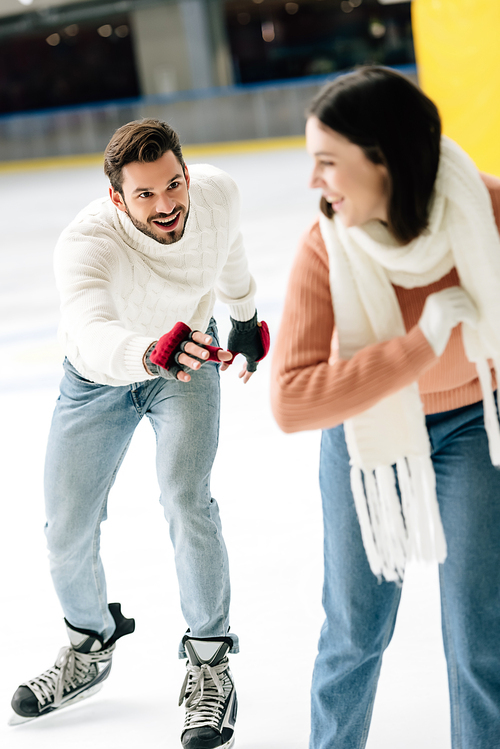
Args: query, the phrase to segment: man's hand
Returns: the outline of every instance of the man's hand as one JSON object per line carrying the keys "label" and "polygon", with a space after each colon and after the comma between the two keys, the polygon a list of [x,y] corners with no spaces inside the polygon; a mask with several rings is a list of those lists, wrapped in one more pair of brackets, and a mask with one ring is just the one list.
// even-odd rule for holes
{"label": "man's hand", "polygon": [[189,382],[191,377],[187,369],[197,370],[207,361],[229,362],[233,357],[232,353],[210,345],[212,337],[199,331],[192,332],[190,327],[179,321],[174,328],[149,347],[144,356],[144,365],[149,374],[158,375],[168,379],[177,379],[184,382]]}
{"label": "man's hand", "polygon": [[[239,371],[238,378],[243,379],[243,383],[246,384],[254,373],[253,371],[247,371],[247,365],[246,360],[240,373]],[[234,357],[230,351],[225,352],[230,355],[231,361],[225,359],[221,366],[221,371],[225,371],[229,366],[231,364]]]}
{"label": "man's hand", "polygon": [[[258,323],[257,316],[257,311],[251,320],[245,321],[237,321],[230,317],[232,326],[228,339],[228,349],[235,357],[239,352],[245,357],[246,361],[242,370],[239,375],[245,384],[257,369],[257,365],[267,354],[269,350],[270,342],[269,330],[267,324],[263,321]],[[220,368],[226,369],[227,365]]]}
{"label": "man's hand", "polygon": [[[181,351],[176,360],[179,364],[194,370],[199,369],[205,361],[213,360],[215,355],[221,363],[221,371],[230,365],[224,363],[232,361],[233,356],[230,352],[217,347],[210,347],[213,351],[211,356],[209,350],[205,347],[210,345],[212,341],[212,337],[199,331],[194,331],[191,335],[190,340],[181,344]],[[181,370],[177,373],[177,377],[180,381],[189,382],[192,377],[185,371]]]}

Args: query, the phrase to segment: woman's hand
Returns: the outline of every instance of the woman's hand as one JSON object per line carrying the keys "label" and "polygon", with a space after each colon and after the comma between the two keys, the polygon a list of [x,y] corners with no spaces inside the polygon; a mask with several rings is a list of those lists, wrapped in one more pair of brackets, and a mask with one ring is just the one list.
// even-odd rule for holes
{"label": "woman's hand", "polygon": [[479,315],[476,307],[466,292],[460,286],[454,286],[430,295],[427,298],[418,324],[424,335],[437,356],[441,356],[446,347],[453,328],[461,322],[465,322],[473,327],[477,326]]}

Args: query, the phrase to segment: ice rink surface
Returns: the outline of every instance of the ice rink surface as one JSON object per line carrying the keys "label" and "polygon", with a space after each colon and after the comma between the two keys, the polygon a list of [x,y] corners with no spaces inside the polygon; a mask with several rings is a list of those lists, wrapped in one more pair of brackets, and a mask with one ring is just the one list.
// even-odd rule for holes
{"label": "ice rink surface", "polygon": [[[100,694],[59,713],[19,727],[7,727],[12,693],[22,681],[34,677],[54,663],[60,647],[67,643],[62,614],[50,581],[45,544],[42,481],[45,444],[61,372],[61,354],[56,339],[58,300],[52,274],[52,251],[59,233],[83,206],[106,191],[107,185],[99,167],[0,174],[0,306],[0,363],[2,536],[0,545],[3,594],[0,673],[0,746],[4,749],[123,749],[179,747],[184,712],[177,705],[185,664],[177,659],[177,644],[184,631],[171,548],[155,478],[153,433],[147,420],[139,427],[110,496],[108,521],[103,525],[102,552],[108,580],[109,601],[121,601],[125,615],[136,617],[136,633],[118,642],[111,675]],[[240,703],[236,737],[236,749],[308,749],[309,687],[321,622],[322,540],[320,501],[317,479],[320,433],[282,434],[272,419],[269,398],[269,358],[245,387],[233,368],[222,374],[222,414],[220,446],[212,477],[212,492],[219,502],[231,566],[233,596],[232,627],[240,636],[241,653],[231,659]],[[384,659],[367,749],[448,749],[450,745],[447,682],[441,639],[437,569],[409,568],[394,638]],[[300,235],[317,213],[318,196],[307,188],[309,160],[299,149],[200,159],[227,170],[239,183],[242,195],[242,223],[251,269],[258,283],[258,313],[276,333],[288,276]],[[223,342],[228,334],[228,311],[221,305],[215,309]]]}

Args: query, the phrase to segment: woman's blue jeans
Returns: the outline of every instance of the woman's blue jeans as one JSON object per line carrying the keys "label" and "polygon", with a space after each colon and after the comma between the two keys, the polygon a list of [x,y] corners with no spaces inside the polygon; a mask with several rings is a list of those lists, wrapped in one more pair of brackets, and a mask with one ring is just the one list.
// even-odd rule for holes
{"label": "woman's blue jeans", "polygon": [[[105,577],[100,555],[100,524],[105,519],[108,495],[136,428],[143,416],[148,416],[156,435],[156,465],[162,503],[173,543],[183,613],[192,636],[202,638],[227,635],[229,627],[230,584],[227,553],[222,535],[218,506],[210,491],[210,475],[218,444],[220,395],[218,365],[209,362],[193,373],[189,384],[161,377],[121,387],[96,384],[83,379],[69,362],[64,361],[65,372],[50,431],[45,467],[46,529],[52,578],[66,618],[75,627],[95,631],[106,640],[112,635],[115,625],[108,609]],[[232,633],[234,653],[238,650],[238,638]],[[207,330],[217,340],[216,327]]]}
{"label": "woman's blue jeans", "polygon": [[[440,567],[442,626],[449,681],[452,742],[453,749],[493,749],[500,746],[500,473],[490,462],[481,403],[429,416],[426,420],[431,443],[439,504],[448,547],[448,557]],[[320,481],[323,502],[325,575],[323,601],[326,617],[321,633],[312,684],[312,720],[310,749],[362,749],[366,744],[383,653],[393,634],[401,589],[396,583],[379,582],[370,570],[364,550],[350,486],[349,459],[342,425],[322,433]]]}

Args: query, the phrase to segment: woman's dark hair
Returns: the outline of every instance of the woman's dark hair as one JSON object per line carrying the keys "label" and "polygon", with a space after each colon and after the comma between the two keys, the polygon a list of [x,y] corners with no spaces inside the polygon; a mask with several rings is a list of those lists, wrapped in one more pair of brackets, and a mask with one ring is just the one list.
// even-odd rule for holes
{"label": "woman's dark hair", "polygon": [[184,162],[179,138],[176,132],[165,122],[154,119],[144,119],[126,124],[116,130],[106,148],[104,155],[104,170],[114,190],[122,194],[123,166],[133,162],[153,162],[160,158],[168,151],[173,151],[184,171]]}
{"label": "woman's dark hair", "polygon": [[[437,107],[424,93],[401,74],[386,68],[375,66],[366,66],[354,72],[339,77],[324,87],[314,98],[307,111],[307,116],[316,116],[323,125],[339,133],[350,141],[362,148],[367,158],[376,164],[385,164],[390,176],[390,189],[388,219],[390,231],[403,245],[420,235],[428,224],[428,208],[437,172],[440,152],[441,122]],[[329,218],[334,214],[331,206],[323,197],[320,208]]]}

